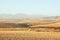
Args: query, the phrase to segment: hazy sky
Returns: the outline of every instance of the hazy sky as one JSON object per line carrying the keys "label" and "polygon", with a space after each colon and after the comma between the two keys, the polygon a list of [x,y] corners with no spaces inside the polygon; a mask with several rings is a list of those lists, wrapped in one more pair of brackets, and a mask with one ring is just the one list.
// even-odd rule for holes
{"label": "hazy sky", "polygon": [[40,15],[47,15],[51,16],[58,15],[56,16],[60,15],[60,0],[0,0],[0,14],[3,13],[5,14],[6,13],[16,14],[17,13],[29,14],[34,15],[34,14],[37,15],[35,14]]}

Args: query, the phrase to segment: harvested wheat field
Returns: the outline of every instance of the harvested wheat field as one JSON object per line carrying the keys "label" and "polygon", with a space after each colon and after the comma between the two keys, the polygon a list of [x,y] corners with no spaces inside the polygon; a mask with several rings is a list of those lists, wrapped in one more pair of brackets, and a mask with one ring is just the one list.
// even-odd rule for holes
{"label": "harvested wheat field", "polygon": [[0,31],[0,40],[60,40],[60,32],[35,32],[23,31]]}

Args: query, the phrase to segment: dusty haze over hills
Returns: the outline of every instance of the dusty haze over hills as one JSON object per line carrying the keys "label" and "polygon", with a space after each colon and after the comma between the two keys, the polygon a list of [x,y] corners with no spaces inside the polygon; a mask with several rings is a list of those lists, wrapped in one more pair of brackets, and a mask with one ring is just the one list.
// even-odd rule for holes
{"label": "dusty haze over hills", "polygon": [[60,16],[49,16],[43,15],[33,14],[35,15],[31,14],[26,14],[22,13],[12,14],[4,13],[6,14],[2,13],[0,15],[0,19],[33,19],[31,18],[35,19],[33,18],[37,19],[35,18],[39,19],[43,18],[44,19],[60,19]]}

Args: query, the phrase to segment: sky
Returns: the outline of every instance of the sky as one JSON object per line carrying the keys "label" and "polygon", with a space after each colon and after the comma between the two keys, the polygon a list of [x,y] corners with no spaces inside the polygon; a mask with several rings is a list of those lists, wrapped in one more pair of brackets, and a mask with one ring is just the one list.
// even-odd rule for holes
{"label": "sky", "polygon": [[51,16],[60,16],[60,0],[0,0],[0,14],[13,14],[14,15],[18,13],[20,14],[24,13],[22,14],[34,15],[38,15]]}

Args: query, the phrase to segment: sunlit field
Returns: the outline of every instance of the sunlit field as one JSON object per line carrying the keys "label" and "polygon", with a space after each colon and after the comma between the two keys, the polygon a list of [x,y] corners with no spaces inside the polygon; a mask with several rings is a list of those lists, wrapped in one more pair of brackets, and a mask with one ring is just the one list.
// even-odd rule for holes
{"label": "sunlit field", "polygon": [[57,32],[33,32],[29,31],[31,32],[27,31],[0,31],[0,40],[60,40],[60,32],[55,33]]}
{"label": "sunlit field", "polygon": [[28,23],[30,22],[26,23],[25,22],[21,23],[12,23],[8,22],[10,23],[2,22],[4,23],[0,23],[0,40],[60,40],[60,23],[56,22],[57,23],[54,22],[50,23],[40,22],[42,23],[36,22],[32,22]]}

